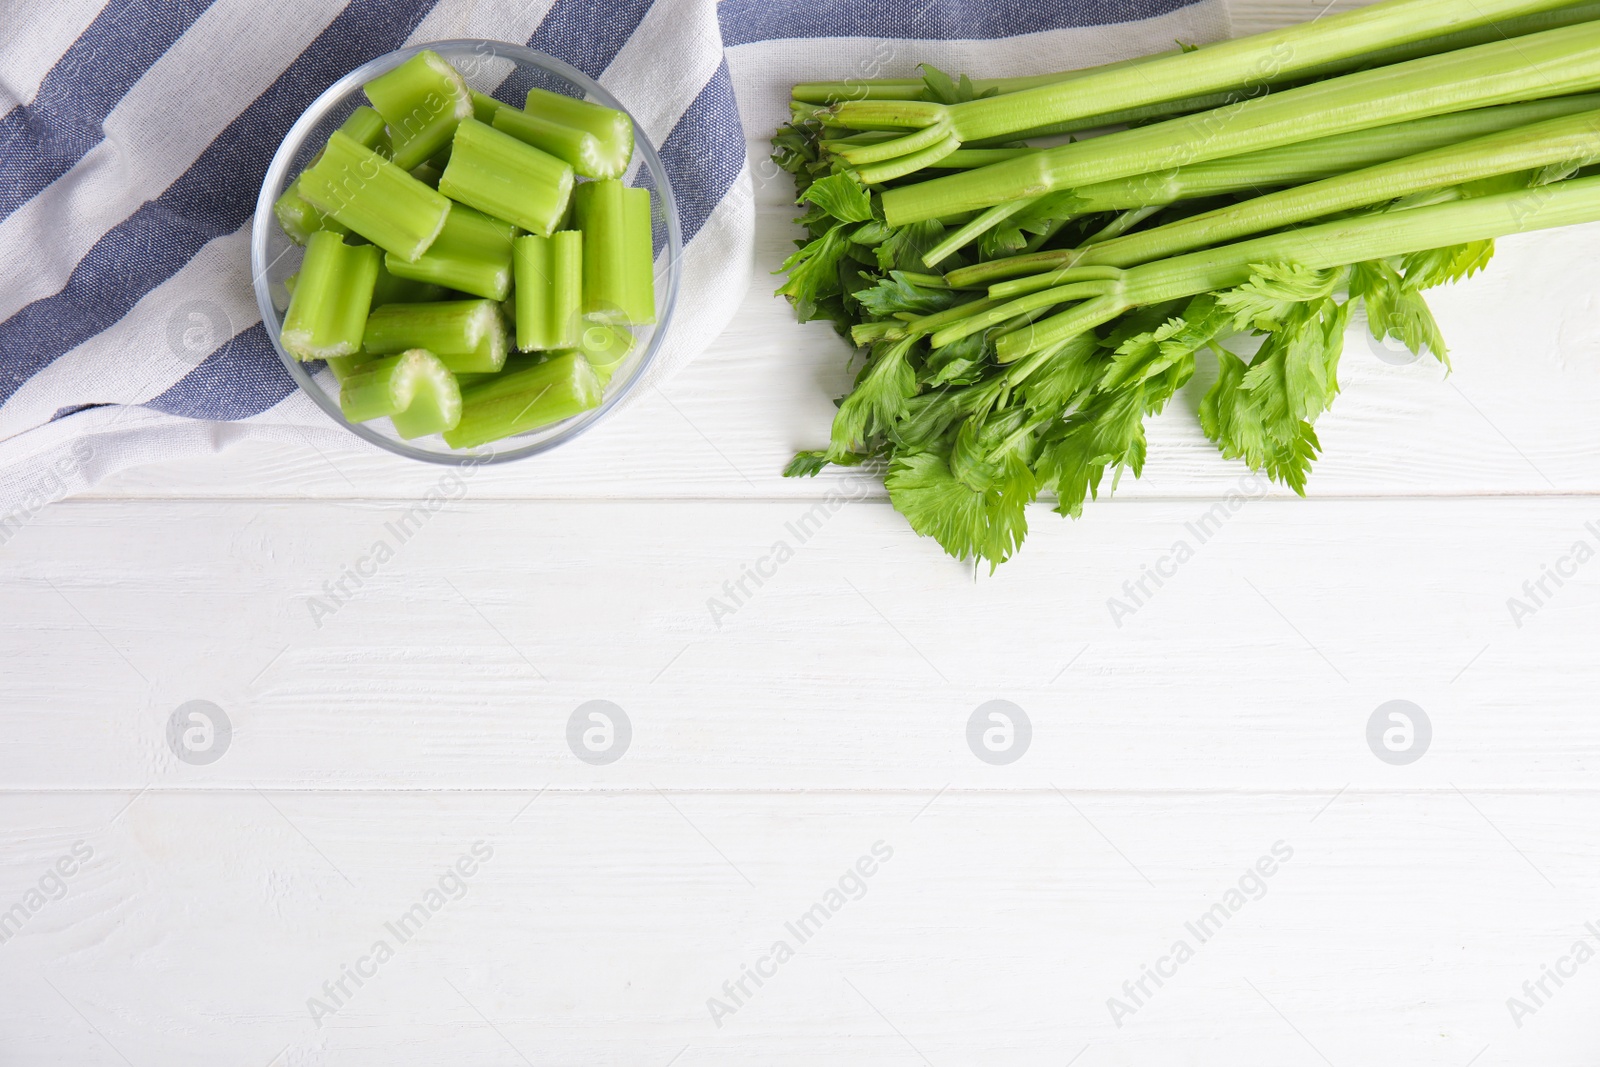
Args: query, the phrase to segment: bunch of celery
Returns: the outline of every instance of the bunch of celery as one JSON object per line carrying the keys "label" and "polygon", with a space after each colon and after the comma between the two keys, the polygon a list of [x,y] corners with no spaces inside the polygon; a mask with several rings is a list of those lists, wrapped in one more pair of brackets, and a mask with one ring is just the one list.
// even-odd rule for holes
{"label": "bunch of celery", "polygon": [[287,236],[306,249],[283,322],[281,343],[298,360],[325,360],[340,383],[340,409],[351,423],[388,417],[403,439],[439,434],[453,448],[471,448],[559,421],[600,405],[607,384],[635,346],[631,327],[656,321],[650,192],[622,184],[635,139],[631,119],[612,109],[533,88],[522,110],[469,89],[459,73],[437,53],[424,50],[363,87],[371,106],[357,108],[279,199],[274,211]]}
{"label": "bunch of celery", "polygon": [[[985,81],[924,68],[923,78],[797,85],[790,122],[774,137],[775,161],[795,177],[808,237],[783,265],[786,294],[802,321],[825,317],[867,354],[853,390],[841,400],[827,449],[799,454],[786,473],[811,476],[828,464],[881,463],[893,505],[956,558],[1003,563],[1025,538],[1027,504],[1053,493],[1059,513],[1076,517],[1110,475],[1143,470],[1146,423],[1193,377],[1198,359],[1215,360],[1216,380],[1198,403],[1201,426],[1222,452],[1302,493],[1320,446],[1313,425],[1338,392],[1337,366],[1350,313],[1361,307],[1372,332],[1444,361],[1447,347],[1421,293],[1482,269],[1501,235],[1600,219],[1600,180],[1584,169],[1600,160],[1600,7],[1596,0],[1385,0],[1304,26],[1084,71]],[[1242,334],[1254,355],[1223,347]]]}

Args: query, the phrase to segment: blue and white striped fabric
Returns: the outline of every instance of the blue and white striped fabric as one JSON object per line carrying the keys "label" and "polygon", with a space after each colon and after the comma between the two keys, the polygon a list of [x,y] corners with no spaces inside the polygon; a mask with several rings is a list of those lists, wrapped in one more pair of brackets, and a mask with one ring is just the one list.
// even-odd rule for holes
{"label": "blue and white striped fabric", "polygon": [[[255,197],[269,161],[288,126],[326,86],[357,64],[406,44],[463,36],[522,41],[567,61],[604,83],[631,111],[660,151],[677,195],[685,243],[685,281],[672,342],[652,371],[657,381],[691,358],[732,318],[752,273],[754,194],[745,133],[759,146],[786,114],[786,91],[793,81],[907,75],[924,59],[952,69],[999,75],[1090,64],[1226,34],[1222,0],[653,0],[238,0],[37,0],[7,5],[0,41],[0,528],[126,465],[217,448],[244,435],[273,435],[329,448],[368,448],[330,423],[294,386],[271,351],[249,286],[247,246]],[[758,151],[753,176],[778,196],[779,182]]]}

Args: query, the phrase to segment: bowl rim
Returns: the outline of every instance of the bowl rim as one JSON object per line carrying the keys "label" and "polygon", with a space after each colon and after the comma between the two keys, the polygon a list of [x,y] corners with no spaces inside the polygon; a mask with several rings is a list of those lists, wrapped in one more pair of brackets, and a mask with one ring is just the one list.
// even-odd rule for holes
{"label": "bowl rim", "polygon": [[[535,456],[574,439],[599,423],[635,388],[654,362],[670,328],[680,288],[682,250],[681,229],[673,188],[656,148],[631,112],[598,82],[562,60],[523,45],[483,38],[448,38],[406,46],[362,63],[331,84],[302,112],[284,136],[267,169],[257,199],[249,247],[252,282],[263,326],[282,365],[304,393],[338,425],[385,451],[424,462],[450,466],[497,464]],[[274,190],[287,183],[288,171],[308,135],[332,108],[367,81],[423,51],[467,47],[487,58],[505,58],[548,71],[579,87],[605,106],[624,112],[633,123],[635,150],[649,174],[661,205],[666,234],[666,291],[649,341],[632,375],[574,426],[525,446],[488,452],[467,450],[438,451],[421,448],[401,439],[387,437],[363,423],[352,423],[344,418],[335,400],[316,384],[306,365],[288,354],[281,343],[279,313],[272,299],[269,271],[277,259],[268,262],[267,245],[276,222]]]}

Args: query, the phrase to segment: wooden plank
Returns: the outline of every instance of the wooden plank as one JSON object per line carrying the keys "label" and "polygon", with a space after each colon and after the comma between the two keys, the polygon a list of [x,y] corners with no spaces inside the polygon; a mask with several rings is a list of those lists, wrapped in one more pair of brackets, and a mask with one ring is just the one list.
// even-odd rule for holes
{"label": "wooden plank", "polygon": [[[460,501],[407,517],[400,507],[325,503],[71,503],[54,506],[6,546],[0,655],[8,700],[0,708],[0,743],[11,748],[3,784],[28,788],[214,784],[537,787],[550,783],[736,788],[1047,786],[1166,788],[1589,785],[1600,753],[1600,732],[1586,696],[1600,686],[1593,650],[1600,590],[1600,514],[1592,498],[1284,502],[1249,499],[1245,482],[1233,501],[1132,503],[1096,508],[1072,524],[1038,507],[1025,551],[991,578],[953,563],[882,502],[555,502]],[[222,705],[237,731],[228,757],[208,767],[181,764],[163,739],[168,716],[193,698]],[[1434,725],[1428,758],[1402,769],[1380,762],[1365,742],[1368,717],[1396,698],[1419,704]],[[1002,768],[979,763],[965,741],[968,717],[991,699],[1020,704],[1035,729],[1026,758]],[[568,717],[593,699],[621,705],[634,727],[626,758],[603,768],[580,763],[567,745]]]}
{"label": "wooden plank", "polygon": [[[260,1064],[807,1064],[1369,1063],[1590,1065],[1600,1033],[1590,961],[1516,1026],[1506,1002],[1593,934],[1600,798],[1589,792],[1534,798],[1498,794],[1313,797],[1028,795],[762,795],[443,793],[262,793],[14,795],[5,800],[0,903],[21,902],[74,846],[93,855],[1,945],[0,992],[7,1006],[0,1051],[7,1063]],[[759,965],[769,977],[742,996],[722,989]],[[1127,992],[1149,966],[1169,972],[1162,986]],[[364,982],[323,990],[359,965]],[[793,957],[768,956],[782,940]]]}

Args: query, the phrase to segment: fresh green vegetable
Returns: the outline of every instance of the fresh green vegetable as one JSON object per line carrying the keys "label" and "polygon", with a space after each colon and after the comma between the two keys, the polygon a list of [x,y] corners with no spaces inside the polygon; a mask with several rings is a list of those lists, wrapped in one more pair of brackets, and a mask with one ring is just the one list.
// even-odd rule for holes
{"label": "fresh green vegetable", "polygon": [[450,291],[439,285],[400,276],[390,272],[385,265],[386,255],[380,263],[372,300],[372,307],[398,303],[419,303],[444,300],[450,295]]}
{"label": "fresh green vegetable", "polygon": [[470,448],[561,421],[598,406],[602,397],[602,386],[588,362],[577,352],[564,352],[531,366],[501,374],[472,384],[463,392],[461,418],[455,428],[444,433],[444,439],[452,448]]}
{"label": "fresh green vegetable", "polygon": [[576,221],[584,236],[583,265],[583,312],[591,320],[608,323],[648,324],[656,321],[648,190],[624,186],[618,179],[585,182],[578,188],[574,202]]}
{"label": "fresh green vegetable", "polygon": [[363,88],[373,107],[388,125],[392,144],[392,157],[397,166],[408,171],[421,164],[450,142],[459,122],[473,114],[473,100],[460,74],[435,51],[424,50],[389,71],[366,83]]}
{"label": "fresh green vegetable", "polygon": [[504,219],[530,232],[547,235],[559,227],[573,188],[573,170],[569,165],[486,124],[467,117],[456,129],[451,156],[439,182],[440,193],[496,218]]}
{"label": "fresh green vegetable", "polygon": [[524,111],[550,122],[584,131],[595,138],[598,147],[595,177],[620,177],[625,173],[632,157],[634,138],[633,122],[624,112],[538,88],[528,90]]}
{"label": "fresh green vegetable", "polygon": [[[1572,95],[1600,86],[1600,3],[1524,6],[1512,25],[1464,5],[1391,0],[1289,32],[1304,47],[1286,64],[1227,84],[1169,78],[1176,70],[1220,70],[1218,55],[1260,55],[1273,36],[1158,57],[1021,87],[924,70],[922,85],[873,83],[847,103],[828,84],[800,88],[793,122],[774,137],[774,161],[794,175],[806,236],[784,264],[786,294],[802,321],[824,317],[865,350],[865,364],[837,410],[827,448],[798,454],[785,473],[810,476],[830,464],[880,463],[893,506],[955,557],[998,564],[1014,554],[1027,532],[1027,504],[1052,494],[1057,512],[1073,516],[1125,471],[1139,476],[1146,457],[1145,422],[1192,379],[1201,360],[1216,361],[1215,383],[1196,399],[1200,426],[1220,450],[1302,494],[1321,445],[1313,425],[1338,394],[1338,363],[1351,313],[1362,309],[1371,331],[1445,362],[1448,346],[1422,295],[1430,287],[1467,278],[1487,265],[1498,236],[1599,219],[1600,95]],[[1086,123],[1119,107],[1157,121],[1052,148],[1018,143],[1043,127]],[[1398,12],[1428,17],[1362,50],[1349,44]],[[1215,91],[1228,94],[1203,113],[1171,117]],[[1255,335],[1247,358],[1226,347],[1235,335]]]}
{"label": "fresh green vegetable", "polygon": [[380,257],[378,249],[370,245],[356,246],[346,244],[339,234],[322,229],[309,235],[306,254],[298,275],[284,319],[281,337],[283,347],[299,360],[313,360],[352,354],[359,349],[377,275]]}
{"label": "fresh green vegetable", "polygon": [[512,241],[516,234],[516,226],[462,205],[452,207],[442,231],[423,255],[410,263],[389,253],[385,260],[386,269],[397,277],[431,283],[473,295],[496,300],[504,299],[510,290]]}
{"label": "fresh green vegetable", "polygon": [[[1224,108],[1082,141],[1022,158],[888,190],[881,195],[885,220],[892,227],[989,207],[1017,198],[1130,176],[1435,114],[1585,90],[1600,86],[1600,23],[1588,23],[1343,76],[1247,100]],[[1357,15],[1409,0],[1390,0],[1351,14]]]}
{"label": "fresh green vegetable", "polygon": [[[933,266],[985,234],[999,231],[987,247],[991,252],[1017,249],[1025,243],[1023,230],[1047,234],[1061,222],[1097,213],[1128,211],[1227,194],[1250,192],[1314,181],[1440,147],[1454,145],[1479,134],[1522,126],[1546,118],[1600,108],[1600,93],[1483,108],[1407,121],[1174,168],[1170,171],[1142,174],[1075,188],[1060,193],[1014,201],[987,210],[925,252],[924,261]],[[1026,257],[995,260],[951,275],[952,284],[967,285],[1034,269]]]}
{"label": "fresh green vegetable", "polygon": [[[304,245],[310,233],[323,228],[341,234],[349,233],[348,229],[300,196],[298,178],[286,188],[274,205],[275,217],[286,234],[297,244]],[[372,108],[362,106],[357,108],[338,128],[361,145],[382,155],[388,153],[388,139],[383,120]]]}
{"label": "fresh green vegetable", "polygon": [[389,416],[401,437],[407,440],[451,430],[459,421],[462,410],[462,397],[455,379],[439,359],[422,349],[412,349],[397,355],[379,358],[364,364],[342,379],[340,385],[341,412],[350,422],[362,422]]}
{"label": "fresh green vegetable", "polygon": [[[1600,159],[1600,111],[1590,111],[1478,138],[1197,214],[1154,228],[1070,250],[1021,257],[1036,269],[1100,266],[1127,267],[1366,206],[1426,192],[1460,186],[1485,178],[1564,164],[1574,167]],[[990,297],[1009,298],[1051,287],[1057,274],[1045,273],[990,286]],[[969,268],[963,277],[972,279],[979,273]]]}
{"label": "fresh green vegetable", "polygon": [[435,354],[451,372],[491,372],[500,370],[505,362],[507,351],[506,331],[496,303],[490,300],[464,300],[417,304],[389,304],[374,309],[367,320],[361,346],[367,353],[378,355],[402,352],[414,348],[421,348]]}
{"label": "fresh green vegetable", "polygon": [[[627,114],[595,104],[533,89],[527,112],[468,88],[460,75],[432,50],[424,50],[365,86],[372,107],[357,107],[273,204],[280,228],[306,250],[299,268],[284,279],[290,298],[279,341],[296,359],[324,361],[340,387],[341,410],[353,423],[389,418],[402,439],[449,432],[451,447],[476,447],[597,408],[606,384],[625,367],[638,341],[632,327],[655,321],[651,193],[616,182],[631,162],[634,132]],[[591,239],[606,251],[593,280],[601,297],[585,305],[583,248]],[[593,187],[583,196],[597,205],[583,213],[589,238],[573,222],[574,164]],[[466,391],[476,397],[468,424],[456,433]],[[529,355],[510,355],[509,323]]]}
{"label": "fresh green vegetable", "polygon": [[579,334],[577,350],[592,367],[602,386],[608,383],[635,348],[635,339],[633,334],[625,328],[594,323],[585,326]]}
{"label": "fresh green vegetable", "polygon": [[513,256],[516,280],[515,313],[517,346],[522,352],[574,348],[579,340],[583,269],[583,234],[575,231],[560,231],[547,238],[533,234],[516,239]]}
{"label": "fresh green vegetable", "polygon": [[492,120],[493,127],[571,165],[576,174],[592,178],[610,178],[619,176],[614,157],[608,156],[595,136],[585,130],[560,124],[510,107],[503,107],[496,112]]}
{"label": "fresh green vegetable", "polygon": [[428,248],[444,226],[451,204],[444,196],[413,178],[409,173],[339,130],[332,135],[320,160],[302,172],[297,182],[301,196],[355,233],[402,259],[415,260]]}
{"label": "fresh green vegetable", "polygon": [[1455,0],[1386,0],[1357,10],[1284,29],[1135,63],[1101,69],[1027,89],[949,105],[929,102],[868,100],[840,102],[833,110],[838,123],[857,128],[914,128],[916,132],[869,150],[843,154],[845,161],[858,166],[903,161],[936,146],[947,154],[969,141],[1012,135],[1037,126],[1214,92],[1261,87],[1274,80],[1349,60],[1374,51],[1558,7],[1568,0],[1480,0],[1468,5]]}

